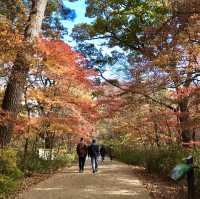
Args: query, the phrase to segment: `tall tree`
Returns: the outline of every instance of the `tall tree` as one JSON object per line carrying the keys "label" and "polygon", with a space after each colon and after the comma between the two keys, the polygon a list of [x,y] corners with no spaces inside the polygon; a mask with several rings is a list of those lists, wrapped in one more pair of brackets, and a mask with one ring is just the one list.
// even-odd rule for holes
{"label": "tall tree", "polygon": [[[15,59],[11,75],[10,75],[8,83],[6,88],[5,93],[2,104],[2,107],[3,111],[7,111],[11,112],[12,116],[15,118],[20,110],[20,103],[29,69],[30,63],[30,54],[25,52],[18,52]],[[27,25],[24,32],[24,41],[27,42],[33,42],[34,38],[38,36],[41,30],[42,22],[47,3],[47,0],[32,0],[32,3],[30,13],[28,20]],[[6,125],[2,125],[0,129],[0,132],[1,144],[4,145],[10,141],[11,137],[12,124],[8,124]]]}
{"label": "tall tree", "polygon": [[[11,1],[4,1],[0,3],[3,5],[1,12],[12,21],[13,25],[16,25],[16,20],[13,19],[23,18],[25,20],[19,22],[20,26],[23,37],[22,48],[17,51],[15,61],[14,59],[12,70],[10,74],[2,104],[2,110],[5,112],[9,112],[12,119],[16,118],[20,110],[22,96],[23,94],[24,88],[31,64],[31,59],[33,55],[33,45],[35,38],[41,34],[41,29],[43,21],[45,17],[45,12],[47,7],[53,5],[57,5],[62,2],[60,1],[37,0],[23,1],[19,0],[14,2],[15,6],[8,7]],[[0,142],[1,146],[5,145],[5,144],[9,143],[13,126],[11,122],[5,122],[0,128]],[[12,9],[17,10],[22,10],[22,16],[19,17],[14,15],[18,15],[18,12],[12,12]],[[63,3],[58,5],[61,5],[62,11],[66,10]],[[62,15],[66,17],[67,13],[63,11]],[[50,11],[54,11],[54,6]],[[21,8],[28,9],[25,11]],[[27,13],[29,13],[27,18]]]}

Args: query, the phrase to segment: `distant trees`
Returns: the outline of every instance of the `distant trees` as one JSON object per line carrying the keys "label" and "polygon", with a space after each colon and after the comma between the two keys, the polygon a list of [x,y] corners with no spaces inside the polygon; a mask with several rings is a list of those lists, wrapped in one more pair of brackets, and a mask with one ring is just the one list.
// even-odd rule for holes
{"label": "distant trees", "polygon": [[[103,42],[109,47],[119,47],[123,49],[128,59],[130,65],[132,77],[128,83],[112,84],[121,89],[121,94],[117,95],[127,100],[128,110],[134,109],[134,117],[136,117],[136,113],[143,115],[146,120],[141,120],[137,119],[129,125],[133,130],[139,126],[138,123],[143,126],[139,130],[143,133],[148,132],[155,135],[155,139],[158,145],[160,136],[164,131],[167,134],[166,139],[175,139],[168,136],[175,133],[175,137],[177,141],[182,140],[185,145],[194,139],[194,131],[199,128],[197,123],[198,119],[199,99],[198,93],[199,89],[199,30],[198,26],[199,20],[199,14],[196,8],[199,4],[198,1],[180,1],[179,4],[174,4],[173,1],[161,1],[157,0],[147,1],[108,1],[101,2],[100,1],[87,1],[87,17],[96,17],[94,24],[82,24],[75,26],[72,36],[83,45],[87,40],[98,39],[104,39]],[[123,108],[121,114],[126,117],[124,112]],[[131,118],[124,120],[130,123]],[[151,122],[151,128],[146,128],[148,126]],[[108,79],[109,84],[114,82]]]}

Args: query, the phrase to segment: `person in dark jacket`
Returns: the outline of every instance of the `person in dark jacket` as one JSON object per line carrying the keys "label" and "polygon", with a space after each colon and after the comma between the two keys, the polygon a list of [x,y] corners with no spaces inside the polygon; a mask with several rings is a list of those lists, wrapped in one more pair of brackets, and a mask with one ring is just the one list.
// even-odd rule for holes
{"label": "person in dark jacket", "polygon": [[109,146],[108,151],[108,157],[109,155],[111,162],[113,159],[113,154],[114,156],[112,146],[113,145]]}
{"label": "person in dark jacket", "polygon": [[84,171],[84,167],[87,154],[87,146],[84,142],[84,139],[82,138],[81,137],[80,141],[77,146],[77,153],[79,160],[79,172],[83,172]]}
{"label": "person in dark jacket", "polygon": [[104,161],[106,153],[106,150],[104,145],[102,145],[100,149],[100,153],[102,162]]}
{"label": "person in dark jacket", "polygon": [[88,155],[90,156],[91,160],[92,167],[93,173],[97,172],[98,168],[98,161],[99,151],[99,147],[96,143],[96,140],[94,139],[93,138],[92,143],[89,147],[88,150]]}

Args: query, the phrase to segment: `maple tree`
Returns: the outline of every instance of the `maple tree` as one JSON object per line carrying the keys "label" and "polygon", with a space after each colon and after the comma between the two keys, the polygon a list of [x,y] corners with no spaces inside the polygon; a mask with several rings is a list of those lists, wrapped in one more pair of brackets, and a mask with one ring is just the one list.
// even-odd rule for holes
{"label": "maple tree", "polygon": [[[199,74],[198,63],[199,49],[197,24],[199,20],[198,14],[194,10],[183,15],[186,5],[171,5],[169,1],[164,4],[160,0],[145,2],[129,1],[125,2],[106,1],[106,6],[96,1],[87,1],[87,16],[91,17],[98,16],[94,24],[89,25],[83,24],[74,28],[73,37],[81,42],[85,39],[101,39],[103,34],[109,47],[120,46],[127,53],[119,57],[120,53],[112,52],[112,56],[106,57],[90,45],[83,46],[84,44],[79,45],[81,52],[85,51],[87,59],[77,52],[72,51],[70,47],[59,40],[61,34],[57,28],[51,26],[49,22],[52,18],[51,14],[57,7],[57,1],[48,2],[26,3],[19,1],[14,2],[18,4],[20,12],[16,14],[10,6],[10,1],[2,8],[2,12],[6,13],[5,19],[2,23],[1,39],[1,60],[3,64],[2,75],[10,79],[7,83],[4,78],[2,85],[8,84],[3,98],[2,110],[12,112],[11,118],[12,122],[20,112],[21,100],[25,89],[26,102],[31,104],[36,115],[40,114],[44,118],[34,123],[56,123],[52,128],[61,132],[65,127],[61,123],[67,123],[72,132],[77,125],[75,121],[79,119],[87,126],[90,120],[94,121],[98,118],[111,118],[121,109],[125,125],[132,130],[130,117],[125,119],[122,106],[132,110],[132,106],[127,105],[133,101],[136,105],[138,100],[142,100],[141,107],[146,107],[149,118],[141,121],[149,121],[149,128],[151,132],[157,131],[156,136],[162,132],[176,131],[182,138],[183,142],[189,142],[192,138],[192,132],[197,128],[198,112],[189,104],[193,103],[198,109],[198,80]],[[95,92],[92,91],[94,82],[91,81],[90,76],[96,75],[94,70],[86,70],[86,67],[92,68],[92,62],[101,68],[108,63],[115,63],[111,59],[118,58],[123,59],[126,55],[131,69],[129,73],[132,77],[125,83],[118,81],[104,79],[103,74],[99,77],[118,88],[121,92],[116,93],[108,88],[104,92],[105,96],[96,96],[98,103],[91,99]],[[42,6],[44,16],[37,23],[32,15],[38,14],[30,10],[38,9],[37,6]],[[21,52],[22,57],[19,65],[27,65],[27,70],[23,67],[19,71],[15,69],[15,62]],[[12,125],[8,128],[2,128],[2,143],[6,142],[5,137],[7,131],[12,129]],[[64,115],[65,109],[74,113],[65,120],[58,114]],[[25,29],[19,25],[28,23],[39,24],[39,29],[28,24]],[[35,40],[41,30],[43,26],[43,32],[47,39],[41,37]],[[5,97],[13,98],[10,94],[15,95],[16,104]],[[101,116],[97,116],[96,110],[100,107]],[[166,125],[163,129],[157,129],[162,123]],[[167,116],[169,112],[174,121],[171,121]],[[50,122],[47,115],[51,117],[56,122]],[[140,123],[140,119],[136,117],[135,123]],[[11,86],[10,80],[12,80],[15,86]],[[16,92],[10,92],[16,86]],[[163,121],[158,117],[163,114]],[[15,31],[12,27],[14,24],[17,28]],[[93,52],[96,60],[92,60]],[[24,13],[30,11],[29,16]],[[98,13],[99,8],[104,10]],[[83,127],[79,131],[85,131]],[[130,19],[131,15],[136,17]],[[142,11],[143,15],[138,15]],[[138,113],[142,112],[138,108]],[[147,11],[151,8],[151,12]],[[121,29],[121,25],[125,26]],[[51,125],[47,128],[51,129]]]}
{"label": "maple tree", "polygon": [[[194,98],[198,101],[197,92],[198,94],[199,72],[198,62],[199,52],[199,28],[198,30],[199,14],[197,9],[190,9],[199,7],[198,1],[181,1],[177,3],[173,1],[129,1],[125,2],[117,1],[105,1],[104,3],[91,0],[93,1],[87,1],[87,16],[92,18],[96,17],[94,24],[82,24],[75,26],[72,36],[82,44],[81,42],[94,39],[104,39],[107,46],[112,47],[114,46],[121,47],[129,57],[128,61],[132,67],[131,71],[132,77],[128,84],[123,84],[123,81],[116,84],[108,79],[103,79],[121,89],[121,95],[139,96],[139,100],[144,100],[146,104],[154,104],[152,110],[157,109],[157,106],[163,109],[163,115],[170,114],[173,119],[173,123],[172,128],[175,128],[177,133],[176,137],[182,138],[183,143],[187,143],[191,141],[194,128],[198,128],[197,124],[192,120],[191,116],[194,112],[190,104],[195,101]],[[152,121],[154,127],[161,125],[156,123]]]}
{"label": "maple tree", "polygon": [[82,136],[87,138],[95,129],[95,125],[97,112],[96,108],[96,103],[92,96],[92,92],[96,90],[92,79],[90,79],[98,74],[93,70],[84,68],[84,57],[72,50],[70,46],[59,40],[44,39],[38,39],[37,45],[38,49],[36,59],[37,65],[35,65],[31,68],[29,76],[29,81],[26,90],[25,100],[26,104],[25,110],[29,109],[29,118],[25,119],[22,113],[22,117],[27,121],[29,125],[25,125],[27,128],[24,128],[22,124],[17,126],[17,131],[21,131],[26,134],[28,128],[31,128],[33,132],[38,131],[38,135],[47,141],[46,148],[52,147],[53,139],[68,134],[77,134],[77,136]]}
{"label": "maple tree", "polygon": [[[5,91],[1,108],[4,112],[8,112],[12,115],[13,119],[16,119],[21,107],[21,101],[24,89],[27,82],[26,81],[28,75],[32,60],[31,58],[33,53],[33,44],[35,40],[39,35],[42,31],[42,27],[45,23],[46,31],[44,31],[47,35],[51,35],[56,32],[57,38],[61,30],[58,27],[60,23],[56,22],[54,24],[54,31],[50,23],[54,18],[51,14],[56,11],[61,14],[57,14],[57,20],[60,16],[68,20],[68,15],[71,10],[66,8],[62,2],[62,1],[35,0],[25,1],[19,0],[13,1],[1,1],[1,12],[6,20],[9,20],[11,25],[11,29],[16,29],[22,35],[21,37],[22,43],[21,48],[14,49],[15,53],[14,59],[8,61],[12,62],[12,67],[7,84]],[[11,123],[10,125],[1,125],[0,132],[1,145],[5,145],[10,142],[13,127]],[[5,46],[5,41],[0,44]],[[57,10],[58,6],[62,9]],[[15,35],[12,36],[15,37]]]}

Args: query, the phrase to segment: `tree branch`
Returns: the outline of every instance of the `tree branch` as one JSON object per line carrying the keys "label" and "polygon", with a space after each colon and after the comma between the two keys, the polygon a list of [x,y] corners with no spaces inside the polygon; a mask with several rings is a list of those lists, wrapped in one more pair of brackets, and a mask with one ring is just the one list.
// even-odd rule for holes
{"label": "tree branch", "polygon": [[125,92],[121,93],[120,92],[120,96],[121,96],[128,93],[137,94],[141,95],[150,100],[158,104],[166,107],[175,112],[178,110],[172,106],[161,101],[154,98],[149,95],[142,93],[133,91],[130,89],[126,89],[124,88],[119,85],[115,84],[110,80],[106,78],[105,78],[101,72],[100,70],[99,73],[100,71],[100,75],[102,78],[103,79],[111,85],[120,89]]}

